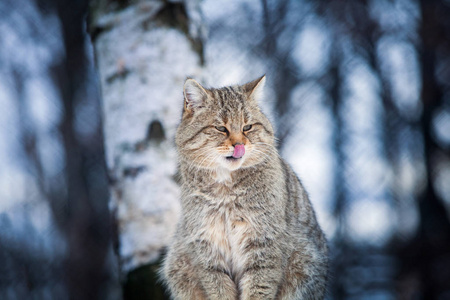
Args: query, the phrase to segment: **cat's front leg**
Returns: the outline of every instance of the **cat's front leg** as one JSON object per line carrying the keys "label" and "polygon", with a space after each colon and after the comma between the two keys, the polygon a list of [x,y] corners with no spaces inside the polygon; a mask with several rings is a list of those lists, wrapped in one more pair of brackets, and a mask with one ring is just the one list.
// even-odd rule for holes
{"label": "cat's front leg", "polygon": [[198,250],[198,254],[195,259],[197,264],[200,268],[198,275],[199,281],[209,300],[238,300],[238,294],[236,285],[230,276],[227,264],[222,256],[221,256],[210,242],[203,240],[198,240],[194,247]]}
{"label": "cat's front leg", "polygon": [[167,286],[171,293],[174,300],[237,300],[237,290],[235,285],[221,264],[220,259],[215,261],[204,255],[192,257],[192,253],[174,251],[169,254],[165,262],[162,272],[166,280]]}
{"label": "cat's front leg", "polygon": [[324,299],[324,295],[326,290],[327,264],[327,256],[325,248],[319,249],[311,245],[307,246],[302,243],[296,248],[298,249],[291,254],[285,272],[285,277],[278,293],[277,300],[289,300],[296,299],[313,300]]}
{"label": "cat's front leg", "polygon": [[282,255],[281,250],[264,243],[254,246],[247,254],[247,261],[244,268],[243,273],[239,282],[239,287],[241,296],[239,300],[245,300],[256,299],[260,300],[265,299],[275,299],[278,287],[282,279]]}
{"label": "cat's front leg", "polygon": [[208,298],[198,279],[198,275],[200,271],[193,263],[191,256],[187,253],[177,248],[177,249],[169,252],[164,263],[163,269],[161,270],[161,274],[165,280],[165,282],[174,300],[208,300]]}

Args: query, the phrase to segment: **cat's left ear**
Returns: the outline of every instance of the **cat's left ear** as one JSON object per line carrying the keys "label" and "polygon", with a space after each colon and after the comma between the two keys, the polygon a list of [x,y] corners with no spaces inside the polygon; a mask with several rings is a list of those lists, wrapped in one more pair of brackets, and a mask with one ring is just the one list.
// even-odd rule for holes
{"label": "cat's left ear", "polygon": [[264,87],[266,79],[266,78],[265,74],[263,76],[255,80],[245,84],[243,86],[244,91],[249,99],[252,99],[258,101],[263,97]]}

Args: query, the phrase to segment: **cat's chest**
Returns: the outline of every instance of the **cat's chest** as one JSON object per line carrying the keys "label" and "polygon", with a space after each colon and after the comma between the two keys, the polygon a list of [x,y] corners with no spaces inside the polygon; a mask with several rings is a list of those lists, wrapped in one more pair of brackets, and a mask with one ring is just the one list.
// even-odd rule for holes
{"label": "cat's chest", "polygon": [[205,221],[205,237],[209,239],[211,243],[216,250],[223,258],[229,268],[230,273],[234,275],[239,275],[242,271],[242,267],[244,262],[242,250],[245,240],[252,230],[249,218],[244,212],[233,205],[225,205],[210,211],[209,215]]}

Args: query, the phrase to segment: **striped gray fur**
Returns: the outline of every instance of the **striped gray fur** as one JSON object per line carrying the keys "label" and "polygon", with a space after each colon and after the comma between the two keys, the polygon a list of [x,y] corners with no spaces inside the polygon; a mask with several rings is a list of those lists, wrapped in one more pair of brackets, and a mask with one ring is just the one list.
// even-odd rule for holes
{"label": "striped gray fur", "polygon": [[[218,89],[206,89],[191,78],[186,81],[184,89],[185,100],[182,118],[176,136],[182,187],[182,216],[161,270],[161,276],[174,299],[246,299],[324,299],[328,266],[328,252],[326,240],[317,222],[314,211],[303,186],[288,164],[283,161],[276,149],[272,126],[257,104],[262,95],[265,76],[241,86],[226,87]],[[244,144],[245,153],[242,157],[233,158],[235,145]],[[245,125],[252,125],[251,129],[244,131]]]}

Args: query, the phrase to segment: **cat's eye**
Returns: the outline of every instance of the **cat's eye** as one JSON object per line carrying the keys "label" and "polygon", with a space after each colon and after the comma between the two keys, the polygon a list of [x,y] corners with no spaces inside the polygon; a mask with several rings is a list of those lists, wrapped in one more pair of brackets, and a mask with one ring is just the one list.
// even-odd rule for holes
{"label": "cat's eye", "polygon": [[247,125],[243,127],[243,131],[249,131],[252,127],[252,125]]}
{"label": "cat's eye", "polygon": [[218,131],[226,133],[227,131],[226,127],[222,126],[217,126],[215,127]]}

